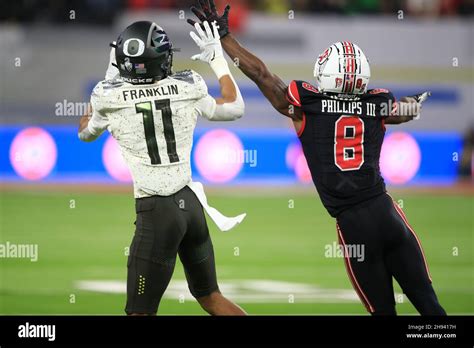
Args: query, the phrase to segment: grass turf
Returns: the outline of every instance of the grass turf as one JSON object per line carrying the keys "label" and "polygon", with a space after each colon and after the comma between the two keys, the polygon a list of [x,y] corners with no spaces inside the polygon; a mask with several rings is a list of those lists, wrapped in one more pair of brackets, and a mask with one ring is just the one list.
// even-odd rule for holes
{"label": "grass turf", "polygon": [[[126,261],[125,250],[133,236],[134,202],[130,194],[120,193],[7,192],[0,192],[0,243],[39,244],[39,258],[36,263],[26,259],[0,258],[0,314],[122,314],[126,295],[98,293],[78,290],[75,283],[79,280],[126,280]],[[216,254],[218,279],[223,282],[230,279],[262,279],[311,284],[330,289],[352,289],[341,259],[324,257],[325,246],[336,241],[335,222],[327,214],[316,195],[294,194],[236,194],[222,192],[209,195],[210,203],[229,215],[247,212],[249,217],[236,230],[226,233],[218,232],[213,223],[209,222]],[[468,196],[417,194],[393,195],[403,201],[404,209],[410,222],[421,239],[440,301],[448,313],[474,313],[473,234],[473,199]],[[280,302],[241,303],[242,307],[252,314],[365,314],[365,310],[359,302],[311,303],[299,302],[296,296],[294,303],[284,300]],[[159,314],[204,314],[195,302],[186,300],[182,303],[177,299],[163,299]],[[417,313],[406,299],[396,307],[400,314]],[[178,260],[173,279],[184,279],[182,267]],[[234,255],[238,246],[239,256]]]}

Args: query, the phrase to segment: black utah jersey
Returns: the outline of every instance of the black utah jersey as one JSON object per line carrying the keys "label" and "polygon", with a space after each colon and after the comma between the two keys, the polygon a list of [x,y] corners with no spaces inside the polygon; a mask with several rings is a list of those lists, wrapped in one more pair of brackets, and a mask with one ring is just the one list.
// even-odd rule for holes
{"label": "black utah jersey", "polygon": [[392,93],[384,89],[373,89],[364,94],[345,98],[339,96],[320,93],[317,88],[308,83],[301,81],[292,81],[288,87],[287,98],[292,105],[301,108],[303,115],[303,125],[298,135],[300,139],[305,157],[315,185],[323,204],[331,216],[335,217],[344,210],[356,204],[386,192],[385,184],[380,172],[379,161],[381,149],[385,133],[384,119],[395,112],[397,106],[396,101]]}

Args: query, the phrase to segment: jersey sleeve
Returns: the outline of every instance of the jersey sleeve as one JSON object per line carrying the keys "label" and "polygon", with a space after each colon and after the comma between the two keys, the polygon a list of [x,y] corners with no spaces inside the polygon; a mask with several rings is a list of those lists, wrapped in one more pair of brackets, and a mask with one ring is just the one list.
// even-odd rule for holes
{"label": "jersey sleeve", "polygon": [[97,136],[106,130],[109,125],[109,121],[106,115],[106,111],[111,103],[110,96],[106,95],[102,85],[101,81],[94,89],[91,96],[92,116],[89,121],[88,126],[89,132],[93,135]]}
{"label": "jersey sleeve", "polygon": [[295,106],[299,107],[303,107],[311,101],[314,96],[319,94],[319,90],[311,84],[303,81],[293,80],[288,86],[286,95],[288,102]]}
{"label": "jersey sleeve", "polygon": [[212,96],[208,95],[207,95],[196,102],[194,106],[196,111],[197,111],[198,115],[207,119],[210,120],[212,119],[215,113],[216,109],[217,106],[216,101]]}
{"label": "jersey sleeve", "polygon": [[184,100],[189,100],[189,101],[202,99],[208,95],[208,88],[204,79],[196,72],[192,70],[187,70],[183,71],[179,71],[170,77],[176,80],[180,87],[182,98]]}
{"label": "jersey sleeve", "polygon": [[192,74],[194,82],[194,87],[197,99],[200,99],[205,97],[209,95],[208,93],[208,89],[207,85],[205,81],[201,75],[194,71],[192,71]]}
{"label": "jersey sleeve", "polygon": [[382,117],[396,116],[398,113],[398,104],[396,99],[392,92],[386,89],[379,88],[377,89],[373,89],[366,92],[371,95],[373,99],[377,101],[377,106],[376,115]]}
{"label": "jersey sleeve", "polygon": [[208,88],[206,83],[202,76],[195,71],[191,71],[192,76],[194,84],[193,85],[193,94],[195,97],[196,101],[194,106],[199,116],[203,117],[210,120],[214,116],[216,108],[216,101],[208,92]]}

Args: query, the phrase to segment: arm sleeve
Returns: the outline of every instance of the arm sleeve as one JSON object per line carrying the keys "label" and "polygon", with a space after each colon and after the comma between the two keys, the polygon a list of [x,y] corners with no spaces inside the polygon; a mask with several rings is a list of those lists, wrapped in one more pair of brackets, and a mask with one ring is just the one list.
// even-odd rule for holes
{"label": "arm sleeve", "polygon": [[78,134],[78,136],[81,141],[90,142],[96,139],[106,130],[108,126],[108,122],[107,118],[101,115],[97,112],[93,110],[93,115],[89,121],[87,127]]}
{"label": "arm sleeve", "polygon": [[367,94],[371,96],[370,102],[376,103],[376,116],[384,118],[392,116],[398,116],[398,104],[396,99],[392,93],[389,90],[381,88],[378,88],[367,91]]}
{"label": "arm sleeve", "polygon": [[208,95],[198,100],[195,104],[195,108],[198,113],[198,115],[207,119],[211,120],[215,113],[217,104],[215,99],[212,96]]}
{"label": "arm sleeve", "polygon": [[93,114],[90,120],[89,121],[87,129],[88,129],[91,134],[98,137],[99,136],[106,130],[109,124],[107,117],[101,114],[99,111],[93,110]]}
{"label": "arm sleeve", "polygon": [[100,97],[96,94],[98,87],[96,87],[91,97],[92,115],[91,119],[89,121],[87,127],[83,131],[78,134],[80,140],[88,142],[92,141],[99,137],[107,128],[109,125],[108,117],[104,114],[99,102]]}
{"label": "arm sleeve", "polygon": [[229,75],[235,85],[237,96],[235,101],[231,103],[217,104],[215,99],[207,93],[207,87],[203,81],[204,85],[201,85],[200,88],[206,91],[205,96],[196,102],[195,107],[199,115],[211,121],[231,121],[236,120],[242,117],[244,113],[245,109],[245,105],[239,88],[232,75]]}
{"label": "arm sleeve", "polygon": [[201,99],[196,103],[195,107],[199,115],[211,121],[231,121],[239,119],[243,116],[245,106],[242,97],[238,98],[232,103],[217,104],[215,99],[212,96],[208,95]]}

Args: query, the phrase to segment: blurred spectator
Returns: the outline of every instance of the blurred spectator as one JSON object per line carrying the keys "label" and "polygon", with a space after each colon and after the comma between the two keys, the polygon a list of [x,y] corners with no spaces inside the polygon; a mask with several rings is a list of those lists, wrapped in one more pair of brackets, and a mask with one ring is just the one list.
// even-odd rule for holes
{"label": "blurred spectator", "polygon": [[57,0],[17,0],[13,1],[4,1],[0,2],[0,21],[17,22],[35,22],[62,23],[72,21],[83,23],[101,24],[106,25],[112,23],[115,15],[123,8],[124,0],[71,0],[67,1]]}
{"label": "blurred spectator", "polygon": [[465,134],[463,147],[459,169],[459,173],[461,178],[467,179],[469,178],[473,178],[474,165],[473,161],[474,153],[474,124]]}
{"label": "blurred spectator", "polygon": [[[326,0],[216,0],[218,8],[223,9],[228,2],[232,7],[234,26],[238,30],[247,15],[249,9],[268,13],[283,14],[291,10],[299,12],[305,12],[325,14],[329,13],[342,15],[363,14],[396,14],[398,10],[403,10],[407,15],[424,17],[459,16],[474,15],[474,0]],[[76,14],[76,21],[80,22],[102,24],[108,24],[112,22],[115,15],[125,10],[137,10],[158,8],[163,9],[187,9],[192,5],[197,4],[197,0],[49,0],[17,0],[0,2],[0,21],[29,22],[64,22],[70,20],[69,11],[74,10]]]}

